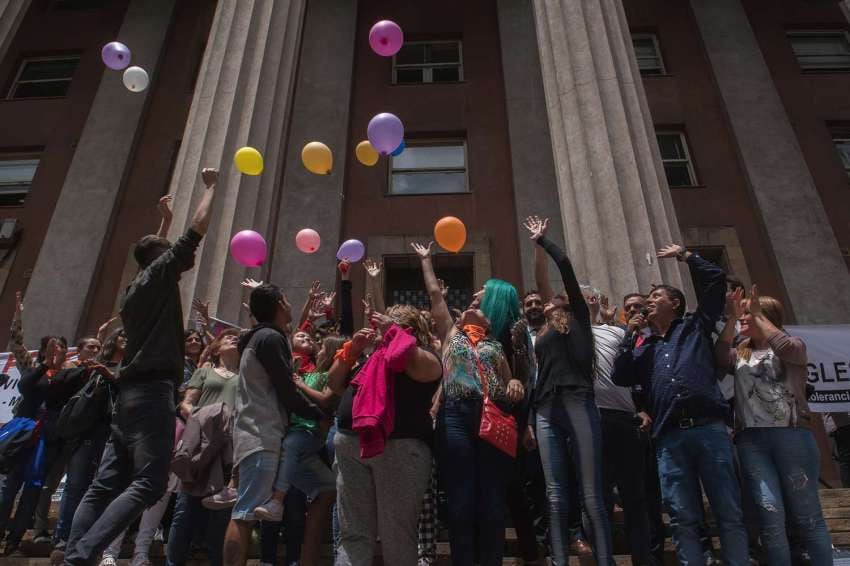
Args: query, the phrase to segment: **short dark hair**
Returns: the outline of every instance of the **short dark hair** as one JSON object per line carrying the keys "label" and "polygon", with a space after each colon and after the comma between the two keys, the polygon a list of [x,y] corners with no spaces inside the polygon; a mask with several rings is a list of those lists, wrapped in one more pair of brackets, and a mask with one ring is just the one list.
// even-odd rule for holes
{"label": "short dark hair", "polygon": [[679,304],[675,312],[676,316],[680,318],[683,317],[686,311],[686,300],[682,291],[670,285],[661,284],[653,286],[653,291],[659,289],[664,290],[670,300],[678,300]]}
{"label": "short dark hair", "polygon": [[165,238],[155,235],[147,235],[139,239],[134,248],[134,257],[139,267],[143,269],[147,267],[165,251],[171,247],[170,242]]}
{"label": "short dark hair", "polygon": [[522,303],[524,303],[527,298],[532,295],[537,295],[542,297],[541,293],[537,290],[535,289],[531,289],[524,294],[522,298]]}
{"label": "short dark hair", "polygon": [[86,344],[88,342],[92,340],[97,340],[99,343],[100,341],[96,336],[92,335],[88,335],[83,337],[78,340],[76,346],[78,350],[82,350]]}
{"label": "short dark hair", "polygon": [[40,362],[44,361],[44,357],[46,353],[47,346],[51,339],[55,339],[59,344],[62,348],[67,349],[68,345],[67,340],[64,336],[54,335],[46,335],[41,337],[40,341],[40,345],[37,356],[37,360],[40,364]]}
{"label": "short dark hair", "polygon": [[631,298],[635,297],[639,297],[643,299],[644,299],[648,298],[644,294],[636,292],[631,293],[627,294],[623,297],[623,304],[624,304]]}
{"label": "short dark hair", "polygon": [[278,304],[283,298],[283,294],[280,288],[275,285],[269,283],[265,283],[253,289],[249,299],[249,307],[252,315],[258,323],[269,323],[274,321],[276,314]]}

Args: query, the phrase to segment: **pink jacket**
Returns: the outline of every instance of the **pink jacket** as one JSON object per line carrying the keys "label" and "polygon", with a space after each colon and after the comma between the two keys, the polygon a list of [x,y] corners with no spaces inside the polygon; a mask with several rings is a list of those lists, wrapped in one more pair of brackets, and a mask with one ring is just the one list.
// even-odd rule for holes
{"label": "pink jacket", "polygon": [[416,341],[411,330],[404,329],[394,324],[385,334],[381,343],[352,382],[358,386],[352,405],[353,429],[358,432],[362,458],[370,458],[383,453],[386,441],[393,432],[395,416],[394,394],[395,376],[404,370],[410,356],[416,347]]}

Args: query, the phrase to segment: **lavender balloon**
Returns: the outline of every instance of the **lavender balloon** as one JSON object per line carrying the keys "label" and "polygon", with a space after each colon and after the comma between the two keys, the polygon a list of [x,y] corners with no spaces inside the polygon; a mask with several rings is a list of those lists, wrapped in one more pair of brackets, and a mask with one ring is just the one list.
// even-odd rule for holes
{"label": "lavender balloon", "polygon": [[373,25],[369,34],[369,42],[371,47],[376,54],[387,57],[395,55],[400,49],[403,43],[403,33],[400,27],[395,22],[388,20],[382,20]]}
{"label": "lavender balloon", "polygon": [[394,157],[396,157],[400,155],[405,150],[406,146],[406,145],[403,139],[401,143],[394,151],[392,151],[390,155]]}
{"label": "lavender balloon", "polygon": [[114,70],[122,70],[129,66],[131,59],[131,53],[128,47],[124,44],[120,42],[115,41],[106,44],[102,49],[102,59],[106,66]]}
{"label": "lavender balloon", "polygon": [[367,129],[367,136],[371,144],[380,154],[385,156],[390,154],[399,147],[403,140],[404,136],[404,127],[400,119],[391,113],[380,113],[372,118],[369,123]]}
{"label": "lavender balloon", "polygon": [[360,241],[355,239],[351,239],[344,242],[340,247],[337,253],[337,259],[341,261],[347,261],[351,263],[360,261],[365,256],[365,245]]}

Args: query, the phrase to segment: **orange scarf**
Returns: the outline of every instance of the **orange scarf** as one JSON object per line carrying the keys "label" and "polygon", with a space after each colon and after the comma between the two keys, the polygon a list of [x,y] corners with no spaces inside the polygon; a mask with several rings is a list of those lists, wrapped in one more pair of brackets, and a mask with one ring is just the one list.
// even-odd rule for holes
{"label": "orange scarf", "polygon": [[462,329],[467,336],[474,347],[486,336],[486,331],[482,326],[467,324],[469,325],[464,325]]}

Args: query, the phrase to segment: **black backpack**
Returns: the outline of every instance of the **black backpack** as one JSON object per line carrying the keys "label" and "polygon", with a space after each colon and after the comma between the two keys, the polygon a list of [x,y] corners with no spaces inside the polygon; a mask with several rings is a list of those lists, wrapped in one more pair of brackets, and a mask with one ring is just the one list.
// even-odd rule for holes
{"label": "black backpack", "polygon": [[90,379],[63,407],[57,421],[57,435],[66,440],[75,439],[92,429],[98,421],[105,420],[112,412],[112,401],[109,380],[98,374],[94,379]]}

